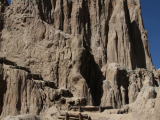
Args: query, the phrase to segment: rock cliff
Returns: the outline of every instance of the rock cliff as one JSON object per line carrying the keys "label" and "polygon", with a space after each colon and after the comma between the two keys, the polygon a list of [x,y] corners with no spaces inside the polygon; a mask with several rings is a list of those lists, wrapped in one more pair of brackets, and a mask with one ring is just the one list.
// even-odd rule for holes
{"label": "rock cliff", "polygon": [[[11,5],[9,7],[6,0],[0,0],[1,15],[0,40],[0,55],[1,59],[0,70],[0,88],[1,94],[0,107],[1,119],[9,115],[34,114],[32,117],[37,119],[35,115],[39,115],[43,116],[50,107],[56,106],[58,110],[68,110],[71,106],[82,105],[97,105],[106,106],[110,105],[117,109],[119,109],[128,104],[135,104],[141,93],[141,90],[144,91],[146,86],[152,87],[151,92],[158,94],[159,81],[160,77],[159,72],[154,70],[148,44],[148,33],[145,31],[141,14],[140,0],[46,0],[17,0],[11,1]],[[132,106],[127,109],[134,113]],[[156,95],[151,97],[155,99]]]}

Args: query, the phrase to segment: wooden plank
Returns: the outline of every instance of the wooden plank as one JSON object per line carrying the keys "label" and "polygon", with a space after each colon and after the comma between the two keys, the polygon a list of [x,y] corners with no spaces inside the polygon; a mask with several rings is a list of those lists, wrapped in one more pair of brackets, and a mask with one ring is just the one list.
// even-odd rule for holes
{"label": "wooden plank", "polygon": [[81,112],[81,106],[79,104],[79,112]]}
{"label": "wooden plank", "polygon": [[[81,109],[99,109],[99,106],[81,106]],[[74,107],[70,107],[73,109],[79,109],[79,106],[72,106]]]}
{"label": "wooden plank", "polygon": [[101,106],[99,106],[99,107],[99,111],[101,114],[102,110]]}
{"label": "wooden plank", "polygon": [[68,113],[65,113],[65,120],[68,120]]}
{"label": "wooden plank", "polygon": [[79,115],[79,120],[83,120],[82,114],[80,112]]}
{"label": "wooden plank", "polygon": [[[81,109],[88,109],[92,110],[97,109],[98,111],[99,107],[100,106],[81,106]],[[113,109],[113,107],[111,106],[107,106],[105,107],[101,107],[101,109]],[[79,106],[72,106],[71,109],[79,109]]]}
{"label": "wooden plank", "polygon": [[58,116],[59,119],[65,119],[65,116]]}
{"label": "wooden plank", "polygon": [[[80,119],[76,117],[69,117],[69,119],[78,120]],[[58,119],[65,119],[65,116],[58,116]]]}
{"label": "wooden plank", "polygon": [[91,117],[88,117],[88,120],[91,120]]}
{"label": "wooden plank", "polygon": [[[68,113],[68,116],[71,117],[79,117],[79,114],[77,113]],[[87,118],[88,120],[88,115],[86,114],[81,114],[83,118]],[[59,114],[62,116],[65,116],[65,113],[63,112]]]}

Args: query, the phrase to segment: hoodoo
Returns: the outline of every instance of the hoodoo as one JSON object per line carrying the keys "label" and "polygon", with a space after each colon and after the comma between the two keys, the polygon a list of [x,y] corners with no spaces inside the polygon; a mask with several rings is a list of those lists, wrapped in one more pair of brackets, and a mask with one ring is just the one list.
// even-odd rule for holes
{"label": "hoodoo", "polygon": [[140,0],[11,0],[11,5],[8,4],[7,0],[0,0],[0,119],[5,120],[41,120],[76,119],[90,119],[95,120],[99,119],[110,120],[149,120],[153,119],[158,120],[160,119],[158,107],[160,103],[160,93],[159,89],[160,77],[160,72],[155,70],[151,58],[148,41],[148,34],[144,27],[141,12]]}

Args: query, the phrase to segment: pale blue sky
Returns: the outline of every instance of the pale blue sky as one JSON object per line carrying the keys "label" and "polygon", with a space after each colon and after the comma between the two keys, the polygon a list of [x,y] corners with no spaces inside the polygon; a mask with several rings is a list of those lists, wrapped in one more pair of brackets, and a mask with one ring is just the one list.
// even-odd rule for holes
{"label": "pale blue sky", "polygon": [[[160,2],[160,0],[154,0],[154,2],[151,0],[140,0],[141,2],[142,15],[145,28],[148,32],[149,42],[150,50],[152,58],[153,63],[156,69],[160,68],[160,39],[159,41],[160,37],[160,16],[159,11],[160,13],[160,6],[159,8]],[[7,1],[10,3],[10,0]]]}

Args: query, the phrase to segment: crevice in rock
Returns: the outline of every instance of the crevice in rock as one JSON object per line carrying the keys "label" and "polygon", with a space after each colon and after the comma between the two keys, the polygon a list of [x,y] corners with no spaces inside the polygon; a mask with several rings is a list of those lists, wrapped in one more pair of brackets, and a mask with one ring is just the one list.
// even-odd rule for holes
{"label": "crevice in rock", "polygon": [[51,17],[51,13],[52,9],[51,0],[47,2],[47,6],[46,4],[48,10],[47,11],[47,15],[48,23],[52,23]]}
{"label": "crevice in rock", "polygon": [[101,0],[98,0],[99,12],[99,19],[101,17],[102,9],[102,5]]}
{"label": "crevice in rock", "polygon": [[133,70],[136,69],[136,62],[135,64],[136,60],[134,58],[136,57],[134,53],[133,54],[134,48],[132,47],[136,45],[133,44],[135,44],[132,37],[132,29],[130,28],[132,28],[130,15],[128,5],[127,0],[124,2],[124,4],[125,8],[124,6],[125,13],[125,17],[128,29],[129,39],[129,40],[131,44],[131,50],[132,52],[130,54],[131,58],[132,68]]}
{"label": "crevice in rock", "polygon": [[[141,33],[137,24],[136,21],[133,21],[131,24],[131,28],[132,30],[131,34],[132,36],[132,40],[135,42],[132,42],[133,48],[134,49],[133,54],[136,56],[133,58],[137,59],[135,60],[136,64],[135,62],[136,66],[132,69],[136,69],[136,67],[141,68],[146,68],[146,60],[144,48],[143,43],[141,37]],[[139,52],[140,51],[142,52]]]}
{"label": "crevice in rock", "polygon": [[[129,74],[124,70],[120,71],[122,70],[120,70],[117,75],[118,75],[118,79],[117,80],[118,84],[118,88],[120,92],[121,98],[121,102],[123,98],[124,100],[123,95],[123,93],[121,92],[125,92],[124,97],[125,95],[125,104],[129,104],[128,88],[129,86],[129,78],[127,74]],[[123,88],[123,91],[122,90]]]}
{"label": "crevice in rock", "polygon": [[62,14],[61,25],[61,29],[63,32],[64,26],[64,11],[63,4],[63,0],[61,0],[61,10]]}
{"label": "crevice in rock", "polygon": [[59,61],[57,64],[57,69],[56,70],[57,74],[56,72],[57,79],[56,84],[57,82],[57,86],[56,86],[58,89],[59,85]]}
{"label": "crevice in rock", "polygon": [[52,0],[54,4],[54,11],[56,7],[56,4],[57,0]]}
{"label": "crevice in rock", "polygon": [[82,16],[83,14],[82,18],[84,18],[83,21],[84,36],[85,45],[83,46],[87,49],[90,50],[90,47],[91,43],[89,42],[91,42],[90,38],[91,40],[91,29],[90,16],[89,11],[88,4],[85,4],[89,1],[83,1],[82,8],[81,12],[82,10]]}
{"label": "crevice in rock", "polygon": [[115,39],[116,47],[117,59],[118,61],[118,36],[116,31],[116,38]]}
{"label": "crevice in rock", "polygon": [[6,80],[3,80],[4,76],[4,72],[2,66],[4,65],[0,64],[0,68],[1,66],[0,70],[1,74],[0,72],[0,92],[1,90],[0,95],[0,99],[1,97],[0,102],[0,116],[2,114],[4,102],[4,96],[7,90],[7,84]]}
{"label": "crevice in rock", "polygon": [[86,80],[92,96],[94,105],[100,105],[102,94],[102,81],[104,80],[104,76],[103,76],[98,64],[94,61],[94,57],[93,56],[90,52],[86,50],[87,51],[83,52],[81,59],[81,64],[82,62],[80,69],[80,71],[82,75],[85,79]]}
{"label": "crevice in rock", "polygon": [[47,30],[46,31],[47,27],[44,23],[41,23],[45,26],[45,30],[43,34],[42,39],[45,39],[46,34]]}
{"label": "crevice in rock", "polygon": [[[21,91],[22,81],[23,77],[21,75],[18,82],[18,100],[16,106],[16,107],[18,110],[19,113],[21,110],[21,103],[22,105],[21,100]],[[18,72],[17,76],[19,74],[19,70]]]}
{"label": "crevice in rock", "polygon": [[[145,68],[147,67],[146,64],[145,49],[143,45],[143,42],[141,36],[141,31],[140,31],[138,23],[134,20],[135,21],[131,21],[129,10],[127,2],[127,0],[124,1],[124,7],[125,5],[124,10],[126,15],[125,16],[126,21],[128,29],[129,34],[129,38],[131,45],[131,54],[130,52],[131,56],[132,68],[133,70],[137,68]],[[142,52],[139,52],[140,51]]]}
{"label": "crevice in rock", "polygon": [[39,13],[42,20],[45,20],[45,17],[43,13],[42,0],[40,0],[39,5],[38,3],[38,8],[40,12]]}
{"label": "crevice in rock", "polygon": [[70,22],[69,23],[69,31],[67,31],[71,34],[72,34],[71,23],[72,10],[73,6],[72,7],[73,4],[71,0],[69,3],[68,1],[68,18]]}
{"label": "crevice in rock", "polygon": [[69,1],[68,7],[69,11],[68,18],[70,19],[71,18],[72,8],[72,3],[73,5],[72,0],[70,3]]}

